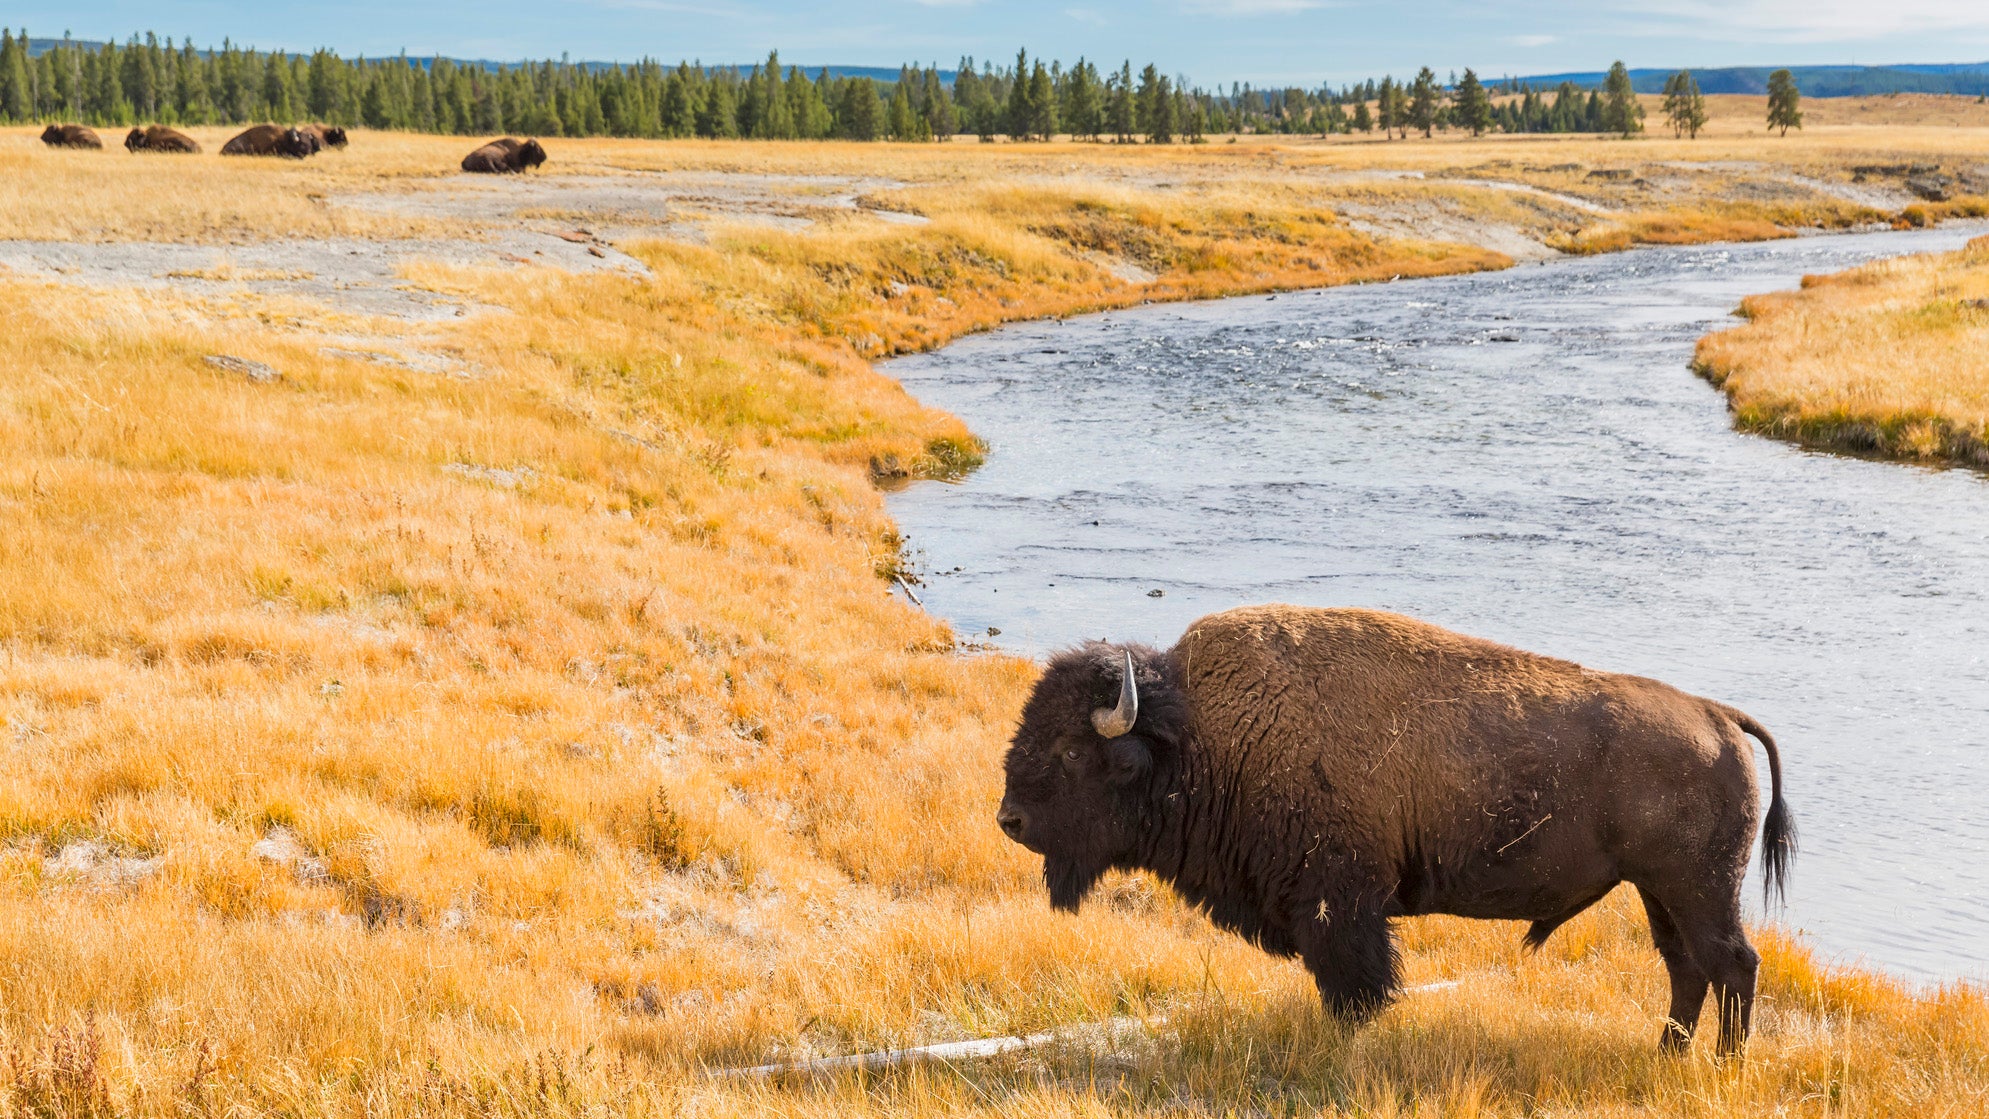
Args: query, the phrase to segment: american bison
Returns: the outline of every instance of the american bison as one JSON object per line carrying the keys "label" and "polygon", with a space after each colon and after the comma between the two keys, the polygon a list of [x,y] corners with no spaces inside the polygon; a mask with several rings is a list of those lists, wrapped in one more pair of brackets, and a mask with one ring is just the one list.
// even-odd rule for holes
{"label": "american bison", "polygon": [[349,144],[345,128],[314,123],[298,126],[298,131],[314,138],[321,149],[325,148],[344,149]]}
{"label": "american bison", "polygon": [[125,146],[129,152],[197,153],[201,151],[200,145],[189,136],[175,129],[160,125],[144,127],[135,127],[126,135]]}
{"label": "american bison", "polygon": [[1169,649],[1092,643],[1054,656],[1027,702],[1006,759],[1006,788],[997,820],[1008,837],[1042,856],[1051,905],[1073,912],[1108,868],[1148,869],[1215,920],[1276,954],[1301,958],[1331,1013],[1357,1022],[1379,1010],[1399,986],[1391,918],[1434,913],[1531,921],[1524,942],[1532,948],[1625,880],[1637,887],[1670,978],[1672,1002],[1660,1045],[1671,1052],[1687,1047],[1709,986],[1717,995],[1722,1053],[1741,1048],[1750,1025],[1758,959],[1740,924],[1740,895],[1759,808],[1749,734],[1766,749],[1773,790],[1762,833],[1766,887],[1780,892],[1796,845],[1774,741],[1749,715],[1646,678],[1602,673],[1379,611],[1262,606],[1202,617]]}
{"label": "american bison", "polygon": [[296,128],[286,128],[272,124],[261,124],[249,128],[229,140],[220,151],[224,155],[274,156],[302,159],[316,153],[321,148],[317,138]]}
{"label": "american bison", "polygon": [[40,137],[47,146],[54,147],[99,150],[103,147],[102,141],[95,131],[85,126],[75,124],[61,125],[48,125]]}
{"label": "american bison", "polygon": [[463,171],[482,173],[505,173],[522,172],[541,165],[546,161],[546,152],[536,139],[521,141],[507,137],[486,144],[466,156],[461,165]]}

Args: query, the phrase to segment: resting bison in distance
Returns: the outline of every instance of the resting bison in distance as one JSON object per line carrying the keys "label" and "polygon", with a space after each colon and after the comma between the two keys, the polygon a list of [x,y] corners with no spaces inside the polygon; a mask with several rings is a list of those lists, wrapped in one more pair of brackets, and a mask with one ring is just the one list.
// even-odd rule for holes
{"label": "resting bison in distance", "polygon": [[197,153],[201,150],[199,144],[186,134],[166,126],[154,125],[147,127],[135,127],[126,135],[125,146],[129,152]]}
{"label": "resting bison in distance", "polygon": [[307,124],[298,127],[298,131],[314,138],[317,142],[320,149],[327,148],[343,149],[349,144],[346,130],[342,127],[319,124]]}
{"label": "resting bison in distance", "polygon": [[1780,891],[1795,844],[1774,741],[1745,713],[1646,678],[1601,673],[1379,611],[1262,606],[1203,617],[1170,650],[1092,643],[1055,656],[1027,702],[1007,757],[1000,827],[1042,857],[1052,906],[1073,912],[1108,868],[1151,870],[1219,923],[1276,954],[1301,957],[1330,1012],[1358,1021],[1381,1009],[1399,985],[1391,918],[1434,913],[1532,921],[1524,941],[1533,948],[1624,880],[1638,888],[1671,983],[1671,1007],[1660,1045],[1671,1051],[1687,1046],[1710,984],[1720,1009],[1722,1052],[1738,1050],[1749,1029],[1758,960],[1740,925],[1740,894],[1757,820],[1757,786],[1748,734],[1766,747],[1773,792],[1762,836],[1767,886]]}
{"label": "resting bison in distance", "polygon": [[315,135],[309,135],[296,128],[285,128],[271,124],[260,124],[245,130],[228,141],[220,151],[224,155],[273,156],[301,159],[316,153],[321,147]]}
{"label": "resting bison in distance", "polygon": [[491,142],[477,149],[463,159],[461,166],[465,172],[486,173],[505,173],[522,172],[546,163],[546,152],[536,139],[521,141],[507,137]]}
{"label": "resting bison in distance", "polygon": [[66,125],[51,125],[47,126],[40,137],[47,146],[69,148],[99,150],[103,147],[101,139],[95,131],[85,126],[72,124]]}

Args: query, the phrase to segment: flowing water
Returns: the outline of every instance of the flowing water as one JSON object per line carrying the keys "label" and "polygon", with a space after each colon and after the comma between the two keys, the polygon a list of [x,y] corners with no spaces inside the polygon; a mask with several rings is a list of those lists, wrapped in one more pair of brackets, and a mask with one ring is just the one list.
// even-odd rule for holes
{"label": "flowing water", "polygon": [[963,635],[1032,656],[1092,636],[1171,643],[1197,615],[1267,601],[1382,607],[1603,669],[1650,675],[1746,709],[1777,734],[1803,843],[1784,920],[1834,958],[1871,963],[1917,979],[1989,978],[1989,477],[1814,453],[1732,430],[1721,395],[1687,369],[1696,337],[1723,324],[1740,298],[1882,255],[1954,247],[1978,230],[1945,229],[1635,252],[1475,275],[1134,310],[1005,329],[888,366],[917,397],[960,415],[992,445],[986,466],[959,485],[915,485],[890,501],[926,581],[920,597]]}

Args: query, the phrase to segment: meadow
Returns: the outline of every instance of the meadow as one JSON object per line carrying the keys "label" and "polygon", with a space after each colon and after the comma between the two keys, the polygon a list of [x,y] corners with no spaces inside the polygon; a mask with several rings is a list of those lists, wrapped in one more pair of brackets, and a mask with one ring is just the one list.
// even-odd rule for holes
{"label": "meadow", "polygon": [[[993,827],[1001,750],[1035,670],[1019,658],[971,649],[895,591],[903,557],[879,487],[959,475],[989,451],[955,419],[921,406],[869,362],[1007,322],[1139,303],[1504,267],[1523,255],[1907,221],[1897,184],[1856,182],[1861,164],[1989,162],[1989,130],[1879,119],[1774,140],[1734,123],[1701,138],[1240,142],[1181,147],[561,142],[545,181],[697,182],[667,207],[487,209],[518,183],[458,180],[461,139],[356,132],[351,149],[300,164],[42,150],[29,129],[0,132],[0,237],[79,250],[146,240],[216,246],[479,243],[504,229],[597,230],[640,269],[577,273],[499,254],[472,265],[407,256],[397,281],[463,313],[395,318],[225,268],[85,283],[56,269],[0,272],[0,915],[0,1106],[18,1114],[695,1114],[1978,1115],[1989,1109],[1989,999],[1970,987],[1924,990],[1819,957],[1789,932],[1762,929],[1764,1010],[1746,1062],[1656,1054],[1666,984],[1634,901],[1617,895],[1528,956],[1513,925],[1429,918],[1403,923],[1407,982],[1425,985],[1357,1034],[1324,1019],[1303,970],[1223,934],[1143,876],[1115,876],[1077,918],[1048,911],[1035,861]],[[771,1083],[709,1076],[710,1069],[1113,1019],[1146,1021],[1133,1041],[1093,1039],[975,1064]],[[213,356],[263,363],[277,375],[251,379]]]}
{"label": "meadow", "polygon": [[1737,423],[1745,429],[1828,449],[1928,463],[1989,468],[1989,237],[1981,237],[1958,252],[1912,256],[1877,262],[1834,275],[1806,277],[1801,291],[1751,296],[1740,309],[1748,324],[1710,335],[1700,342],[1695,361],[1699,371],[1728,393]]}

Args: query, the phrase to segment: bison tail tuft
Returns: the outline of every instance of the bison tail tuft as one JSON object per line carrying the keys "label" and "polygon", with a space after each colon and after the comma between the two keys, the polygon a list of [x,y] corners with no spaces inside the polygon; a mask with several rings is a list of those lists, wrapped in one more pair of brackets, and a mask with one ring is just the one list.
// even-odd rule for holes
{"label": "bison tail tuft", "polygon": [[1785,903],[1786,886],[1790,865],[1798,847],[1797,833],[1792,816],[1777,787],[1764,821],[1762,837],[1764,872],[1764,899]]}
{"label": "bison tail tuft", "polygon": [[1753,718],[1735,709],[1726,708],[1726,713],[1740,729],[1760,741],[1767,755],[1771,779],[1771,798],[1762,829],[1764,903],[1785,903],[1787,881],[1791,864],[1798,849],[1797,831],[1792,815],[1783,796],[1783,784],[1778,748],[1772,736]]}

